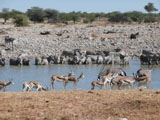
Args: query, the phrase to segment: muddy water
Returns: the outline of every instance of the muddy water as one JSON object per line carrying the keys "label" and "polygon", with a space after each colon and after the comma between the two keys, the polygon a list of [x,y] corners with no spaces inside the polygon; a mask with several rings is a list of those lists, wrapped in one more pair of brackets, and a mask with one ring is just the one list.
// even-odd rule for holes
{"label": "muddy water", "polygon": [[[99,72],[102,67],[102,65],[57,65],[41,66],[37,66],[33,65],[29,66],[25,66],[19,67],[6,65],[5,67],[1,67],[0,70],[0,81],[4,80],[7,81],[10,79],[13,79],[14,83],[14,84],[9,86],[8,89],[8,91],[22,91],[22,86],[23,82],[30,81],[40,81],[44,86],[48,86],[50,89],[50,79],[53,74],[60,74],[67,75],[71,70],[74,71],[75,76],[77,77],[79,76],[81,72],[83,72],[85,77],[81,80],[79,82],[76,88],[73,85],[73,83],[69,83],[66,87],[67,90],[71,89],[83,89],[87,90],[91,89],[91,83],[92,81],[97,79],[97,76]],[[156,66],[152,68],[148,68],[148,66],[141,66],[139,61],[131,61],[129,66],[112,66],[113,67],[120,67],[124,69],[126,71],[127,75],[132,75],[133,71],[135,73],[139,68],[152,69],[153,69],[152,74],[152,82],[150,88],[153,89],[160,89],[160,67],[156,67]],[[63,90],[63,84],[58,82],[56,82],[55,85],[55,90]],[[110,66],[106,66],[106,67],[110,67]]]}

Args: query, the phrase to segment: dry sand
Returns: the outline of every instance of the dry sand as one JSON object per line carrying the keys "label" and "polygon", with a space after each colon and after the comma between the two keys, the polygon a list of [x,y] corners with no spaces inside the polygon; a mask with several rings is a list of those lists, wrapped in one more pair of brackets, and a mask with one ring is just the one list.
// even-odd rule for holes
{"label": "dry sand", "polygon": [[0,92],[0,114],[1,120],[118,120],[121,118],[126,118],[129,120],[160,120],[160,91],[146,90],[131,90],[109,91],[98,90],[94,91],[73,90],[71,91],[59,91],[37,92]]}

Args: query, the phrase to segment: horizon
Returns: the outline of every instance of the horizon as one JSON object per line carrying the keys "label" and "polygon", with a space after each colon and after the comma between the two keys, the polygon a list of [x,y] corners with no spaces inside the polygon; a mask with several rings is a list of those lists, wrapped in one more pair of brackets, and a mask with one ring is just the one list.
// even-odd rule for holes
{"label": "horizon", "polygon": [[10,2],[10,0],[0,0],[0,10],[1,12],[3,8],[9,8],[11,11],[12,9],[17,10],[23,12],[25,12],[32,7],[39,7],[45,9],[49,8],[58,10],[60,12],[67,12],[65,13],[71,12],[73,11],[78,12],[97,13],[102,13],[100,12],[107,13],[116,11],[123,12],[121,13],[126,12],[135,11],[144,12],[146,13],[144,6],[148,4],[149,2],[153,3],[156,8],[158,9],[158,14],[160,11],[160,1],[158,0],[140,0],[142,1],[137,0],[131,1],[127,0],[123,0],[119,1],[115,0],[110,1],[102,0],[98,1],[98,0],[93,1],[89,0],[85,1],[84,0],[78,1],[70,0],[66,1],[62,0],[57,1],[55,0],[22,0],[11,0],[14,2]]}

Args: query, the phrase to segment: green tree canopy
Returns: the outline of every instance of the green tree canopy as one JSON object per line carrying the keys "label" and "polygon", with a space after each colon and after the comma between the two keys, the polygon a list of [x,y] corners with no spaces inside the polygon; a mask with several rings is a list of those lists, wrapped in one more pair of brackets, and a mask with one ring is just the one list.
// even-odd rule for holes
{"label": "green tree canopy", "polygon": [[4,20],[4,22],[5,24],[10,17],[11,17],[10,14],[9,8],[4,8],[2,9],[1,18],[5,19]]}
{"label": "green tree canopy", "polygon": [[45,18],[46,16],[50,22],[57,22],[58,20],[59,15],[59,11],[58,11],[54,9],[46,9],[44,10],[45,14]]}
{"label": "green tree canopy", "polygon": [[156,11],[159,11],[157,10],[159,9],[155,8],[153,3],[147,3],[149,4],[145,5],[144,9],[149,13]]}
{"label": "green tree canopy", "polygon": [[32,8],[27,10],[27,14],[31,21],[34,21],[35,23],[38,22],[43,22],[44,21],[43,17],[44,19],[45,13],[42,8],[36,7],[32,7]]}

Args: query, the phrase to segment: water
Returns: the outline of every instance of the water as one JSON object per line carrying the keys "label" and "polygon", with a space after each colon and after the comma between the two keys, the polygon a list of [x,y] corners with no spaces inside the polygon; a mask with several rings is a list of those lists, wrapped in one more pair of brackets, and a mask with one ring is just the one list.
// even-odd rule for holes
{"label": "water", "polygon": [[[41,82],[44,86],[48,86],[50,89],[50,80],[52,75],[55,74],[59,74],[66,75],[72,70],[74,73],[77,78],[83,71],[85,77],[81,80],[78,83],[77,88],[74,87],[73,83],[69,83],[66,87],[67,90],[74,89],[80,89],[87,90],[91,89],[91,83],[92,81],[97,79],[97,76],[99,72],[102,67],[102,65],[57,65],[41,66],[37,66],[33,65],[29,66],[12,66],[6,65],[5,67],[1,67],[0,70],[0,81],[7,81],[12,78],[15,84],[8,86],[8,91],[22,91],[22,85],[24,82],[31,81],[37,81]],[[131,61],[129,66],[111,66],[114,67],[120,67],[126,71],[127,75],[132,75],[133,71],[134,73],[140,68],[142,68],[151,69],[146,66],[141,66],[139,61]],[[160,80],[159,76],[160,72],[160,67],[153,67],[152,76],[151,90],[152,89],[160,89]],[[63,90],[63,84],[58,82],[56,82],[55,85],[55,90]]]}

